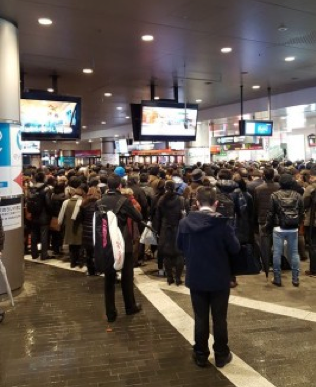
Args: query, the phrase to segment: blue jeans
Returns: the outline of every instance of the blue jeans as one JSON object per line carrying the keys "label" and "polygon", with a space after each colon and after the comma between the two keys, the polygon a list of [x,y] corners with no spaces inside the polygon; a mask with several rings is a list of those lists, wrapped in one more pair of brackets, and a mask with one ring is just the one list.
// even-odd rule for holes
{"label": "blue jeans", "polygon": [[284,241],[287,240],[287,251],[288,257],[292,270],[292,280],[297,280],[299,275],[299,266],[300,260],[298,252],[298,232],[294,232],[284,231],[280,232],[273,230],[273,265],[274,277],[276,281],[281,281],[281,256],[284,250]]}

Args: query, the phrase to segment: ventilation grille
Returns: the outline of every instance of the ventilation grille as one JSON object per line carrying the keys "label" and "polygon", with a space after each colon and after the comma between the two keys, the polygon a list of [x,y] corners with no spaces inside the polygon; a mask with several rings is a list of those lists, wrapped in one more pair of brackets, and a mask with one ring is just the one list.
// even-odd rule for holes
{"label": "ventilation grille", "polygon": [[301,36],[295,37],[285,42],[285,45],[315,45],[316,43],[316,31],[313,31],[308,34]]}

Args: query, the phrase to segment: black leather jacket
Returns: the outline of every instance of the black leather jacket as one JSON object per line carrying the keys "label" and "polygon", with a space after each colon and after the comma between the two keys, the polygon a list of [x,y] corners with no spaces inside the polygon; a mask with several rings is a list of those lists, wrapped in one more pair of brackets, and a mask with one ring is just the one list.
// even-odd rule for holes
{"label": "black leather jacket", "polygon": [[295,191],[288,189],[281,189],[271,194],[270,205],[267,214],[267,218],[265,228],[267,232],[272,232],[273,228],[280,226],[280,213],[282,210],[280,204],[280,199],[291,198],[293,199],[293,209],[298,204],[298,211],[299,225],[303,221],[304,215],[304,208],[303,203],[302,196]]}

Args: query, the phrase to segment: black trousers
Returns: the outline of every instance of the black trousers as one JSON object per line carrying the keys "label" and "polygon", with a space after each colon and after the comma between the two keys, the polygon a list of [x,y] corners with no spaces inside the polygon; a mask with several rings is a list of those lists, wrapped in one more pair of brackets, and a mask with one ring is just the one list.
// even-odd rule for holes
{"label": "black trousers", "polygon": [[86,251],[86,263],[89,275],[95,275],[94,255],[94,246],[84,246],[84,247]]}
{"label": "black trousers", "polygon": [[41,243],[41,259],[45,260],[48,256],[48,236],[49,226],[47,225],[41,225],[33,223],[32,222],[31,231],[31,254],[33,259],[35,259],[39,257],[39,253],[37,245],[39,243]]}
{"label": "black trousers", "polygon": [[[122,271],[121,280],[121,285],[124,302],[126,311],[130,311],[134,309],[136,304],[134,295],[133,272],[133,256],[132,252],[128,253],[125,253],[125,257],[124,264]],[[116,270],[112,269],[105,273],[105,285],[104,289],[105,293],[105,304],[106,314],[109,319],[115,315],[116,315],[115,297]]]}
{"label": "black trousers", "polygon": [[80,255],[81,245],[69,245],[69,251],[70,261],[72,266],[76,266],[79,263],[80,259]]}
{"label": "black trousers", "polygon": [[306,234],[309,246],[310,269],[310,270],[313,274],[316,273],[316,227],[312,227],[312,230],[309,225],[305,227],[306,233]]}
{"label": "black trousers", "polygon": [[209,291],[211,292],[196,291],[191,289],[190,291],[192,304],[195,316],[195,341],[194,350],[197,354],[209,357],[210,353],[208,343],[210,331],[209,326],[209,322],[210,310],[212,314],[214,342],[213,348],[216,359],[224,358],[229,354],[228,339],[227,318],[228,302],[230,293],[230,289],[227,289],[219,291]]}

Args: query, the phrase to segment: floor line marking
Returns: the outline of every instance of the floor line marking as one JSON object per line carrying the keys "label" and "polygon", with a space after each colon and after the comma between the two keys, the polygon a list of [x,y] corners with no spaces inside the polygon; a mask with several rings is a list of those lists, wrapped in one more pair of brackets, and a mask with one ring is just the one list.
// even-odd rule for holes
{"label": "floor line marking", "polygon": [[[262,301],[250,299],[249,298],[231,295],[229,301],[230,304],[256,310],[278,315],[294,318],[305,321],[316,322],[316,313],[302,309],[284,306]],[[160,284],[160,288],[164,290],[172,291],[181,294],[190,295],[189,289],[183,286],[179,287],[170,286],[166,284]]]}
{"label": "floor line marking", "polygon": [[[194,321],[186,312],[169,297],[164,293],[162,288],[159,283],[153,281],[140,269],[135,269],[135,284],[140,291],[151,303],[167,320],[189,343],[193,344],[193,337]],[[237,387],[276,387],[236,355],[234,353],[233,362],[223,368],[218,370]],[[211,351],[213,342],[213,336],[210,335],[209,345]],[[213,358],[213,353],[209,356]],[[209,360],[213,363],[213,359]]]}

